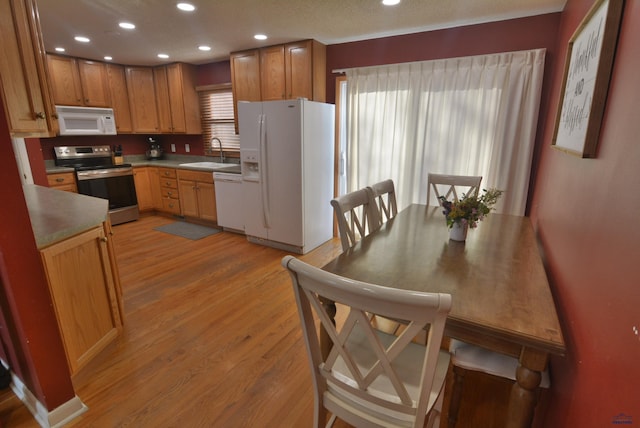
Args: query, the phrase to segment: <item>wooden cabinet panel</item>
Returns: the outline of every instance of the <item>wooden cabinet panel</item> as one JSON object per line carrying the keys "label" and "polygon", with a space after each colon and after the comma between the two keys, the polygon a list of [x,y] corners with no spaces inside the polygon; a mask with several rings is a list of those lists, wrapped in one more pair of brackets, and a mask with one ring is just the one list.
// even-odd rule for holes
{"label": "wooden cabinet panel", "polygon": [[111,101],[111,106],[114,111],[117,133],[129,133],[133,131],[130,108],[128,93],[126,83],[125,70],[124,66],[113,64],[106,64],[107,80]]}
{"label": "wooden cabinet panel", "polygon": [[154,210],[154,201],[152,192],[151,179],[148,167],[137,167],[133,169],[135,189],[138,203],[138,207],[140,211]]}
{"label": "wooden cabinet panel", "polygon": [[47,177],[49,187],[54,188],[60,190],[68,191],[77,193],[77,187],[76,183],[75,174],[71,172],[66,173],[60,173],[48,174]]}
{"label": "wooden cabinet panel", "polygon": [[200,108],[198,95],[196,91],[197,75],[197,69],[194,65],[180,63],[176,63],[167,66],[167,76],[172,120],[174,132],[183,132],[189,134],[199,134],[202,132]]}
{"label": "wooden cabinet panel", "polygon": [[95,107],[111,107],[111,102],[108,83],[106,64],[101,62],[87,60],[70,57],[48,54],[47,63],[54,101],[56,105],[88,106]]}
{"label": "wooden cabinet panel", "polygon": [[55,113],[49,92],[42,39],[35,0],[10,0],[0,2],[0,65],[0,79],[1,93],[11,134],[17,136],[52,136],[58,123],[54,120]]}
{"label": "wooden cabinet panel", "polygon": [[75,58],[48,54],[47,57],[47,63],[52,92],[55,104],[58,105],[83,106],[82,91],[78,69],[77,62]]}
{"label": "wooden cabinet panel", "polygon": [[162,66],[153,68],[153,74],[154,80],[156,101],[157,103],[160,132],[165,133],[171,133],[172,129],[171,108],[169,98],[168,82],[167,77],[166,67]]}
{"label": "wooden cabinet panel", "polygon": [[181,208],[183,216],[192,217],[214,222],[217,220],[215,197],[215,191],[212,173],[208,172],[185,170],[178,169],[177,172]]}
{"label": "wooden cabinet panel", "polygon": [[284,67],[286,78],[286,95],[287,99],[305,98],[310,99],[314,99],[313,95],[313,75],[312,71],[313,59],[313,53],[312,40],[288,44],[284,48],[285,53],[284,58],[285,65]]}
{"label": "wooden cabinet panel", "polygon": [[78,68],[83,98],[84,105],[95,107],[111,107],[111,102],[108,84],[106,64],[101,62],[80,59],[78,62]]}
{"label": "wooden cabinet panel", "polygon": [[178,133],[201,134],[201,122],[198,96],[195,89],[196,75],[196,68],[187,64],[177,63],[153,68],[161,133]]}
{"label": "wooden cabinet panel", "polygon": [[232,90],[234,102],[234,116],[236,119],[236,132],[238,131],[237,126],[237,105],[238,101],[261,101],[260,66],[260,60],[259,49],[254,50],[232,53],[230,59],[232,82]]}
{"label": "wooden cabinet panel", "polygon": [[285,50],[283,45],[279,45],[260,49],[261,94],[263,101],[277,100],[281,100],[285,99],[286,95],[285,55]]}
{"label": "wooden cabinet panel", "polygon": [[125,67],[126,75],[126,81],[130,104],[133,128],[134,133],[159,133],[160,131],[154,83],[153,69],[149,67],[130,67]]}
{"label": "wooden cabinet panel", "polygon": [[120,307],[116,290],[106,236],[102,226],[80,234],[42,250],[41,254],[71,373],[75,373],[118,335],[121,325]]}
{"label": "wooden cabinet panel", "polygon": [[171,214],[180,215],[181,211],[180,199],[180,195],[177,177],[176,169],[170,168],[157,168],[158,174],[158,179],[160,191],[160,205],[157,209]]}

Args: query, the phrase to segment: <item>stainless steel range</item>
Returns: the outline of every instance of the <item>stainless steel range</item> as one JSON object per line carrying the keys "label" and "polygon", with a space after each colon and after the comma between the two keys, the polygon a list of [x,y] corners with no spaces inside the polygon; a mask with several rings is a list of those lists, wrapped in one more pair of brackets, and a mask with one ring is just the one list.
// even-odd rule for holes
{"label": "stainless steel range", "polygon": [[76,173],[78,193],[109,200],[109,215],[112,224],[118,224],[139,219],[139,213],[133,175],[133,167],[129,164],[114,164],[112,160],[112,151],[110,146],[74,146],[54,147],[55,159],[55,165],[74,168]]}

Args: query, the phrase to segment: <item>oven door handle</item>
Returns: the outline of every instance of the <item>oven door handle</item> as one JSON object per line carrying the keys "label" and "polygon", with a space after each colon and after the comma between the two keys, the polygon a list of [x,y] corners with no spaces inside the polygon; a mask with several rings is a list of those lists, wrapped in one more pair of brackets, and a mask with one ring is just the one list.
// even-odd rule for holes
{"label": "oven door handle", "polygon": [[78,171],[76,173],[78,180],[88,180],[106,178],[125,176],[133,175],[133,169],[130,167],[125,167],[123,168],[97,169],[96,170]]}

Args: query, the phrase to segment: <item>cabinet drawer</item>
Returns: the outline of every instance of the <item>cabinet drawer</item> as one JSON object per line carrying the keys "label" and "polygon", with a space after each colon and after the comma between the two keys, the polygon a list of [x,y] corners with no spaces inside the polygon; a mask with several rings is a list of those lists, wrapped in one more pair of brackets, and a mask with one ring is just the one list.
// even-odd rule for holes
{"label": "cabinet drawer", "polygon": [[162,196],[164,198],[178,199],[179,197],[179,193],[178,193],[177,189],[167,187],[163,187],[161,190]]}
{"label": "cabinet drawer", "polygon": [[175,169],[169,168],[158,168],[158,172],[160,179],[167,178],[171,178],[175,179],[177,178],[176,171]]}
{"label": "cabinet drawer", "polygon": [[160,184],[163,189],[166,188],[176,189],[178,188],[177,181],[178,180],[174,179],[165,178],[161,176],[160,179]]}
{"label": "cabinet drawer", "polygon": [[213,173],[211,172],[196,171],[190,170],[185,170],[179,169],[177,174],[179,180],[188,180],[209,183],[213,183]]}
{"label": "cabinet drawer", "polygon": [[173,214],[180,214],[180,207],[179,200],[170,198],[163,198],[162,202],[163,204],[163,211],[169,212]]}
{"label": "cabinet drawer", "polygon": [[72,184],[75,186],[75,174],[70,172],[68,173],[61,173],[49,174],[47,175],[48,183],[50,187],[65,186]]}

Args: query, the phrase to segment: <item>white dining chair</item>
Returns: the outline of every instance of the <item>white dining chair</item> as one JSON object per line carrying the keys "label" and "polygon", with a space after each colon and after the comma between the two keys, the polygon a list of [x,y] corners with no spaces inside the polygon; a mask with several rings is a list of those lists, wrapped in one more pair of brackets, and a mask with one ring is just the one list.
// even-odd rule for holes
{"label": "white dining chair", "polygon": [[355,245],[357,241],[372,231],[377,229],[379,222],[377,215],[377,211],[373,206],[371,193],[369,189],[363,188],[335,198],[330,202],[334,209],[343,251]]}
{"label": "white dining chair", "polygon": [[[498,353],[453,339],[451,339],[449,349],[453,374],[452,385],[450,385],[451,396],[449,404],[448,415],[448,427],[453,428],[456,426],[459,409],[461,404],[463,389],[463,380],[467,371],[481,372],[489,375],[511,380],[516,382],[516,372],[519,362],[517,358]],[[550,384],[550,379],[548,369],[542,373],[540,388],[549,388]]]}
{"label": "white dining chair", "polygon": [[[332,426],[337,418],[357,427],[438,427],[443,398],[443,392],[450,354],[440,349],[446,319],[452,300],[449,294],[420,292],[395,289],[344,278],[309,265],[291,256],[286,256],[281,263],[290,273],[311,369],[314,389],[314,427]],[[408,327],[398,336],[386,334],[371,327],[368,316],[370,312],[379,313],[387,317],[403,320]],[[338,309],[347,312],[344,321],[334,324],[323,303],[324,299],[334,301]],[[319,337],[320,333],[316,319],[326,331],[332,343],[331,350],[326,358],[322,357]],[[427,346],[413,343],[412,338],[429,325]],[[331,415],[327,424],[328,411]]]}
{"label": "white dining chair", "polygon": [[430,206],[430,196],[433,191],[439,206],[441,203],[440,197],[443,196],[448,200],[453,196],[454,201],[461,199],[463,195],[472,195],[477,196],[479,192],[482,176],[469,176],[457,175],[437,174],[429,173],[428,177],[427,200],[426,204]]}
{"label": "white dining chair", "polygon": [[374,199],[373,204],[374,204],[378,214],[377,219],[379,220],[378,228],[383,222],[387,221],[397,215],[397,206],[395,186],[393,180],[389,179],[374,184],[368,187]]}

